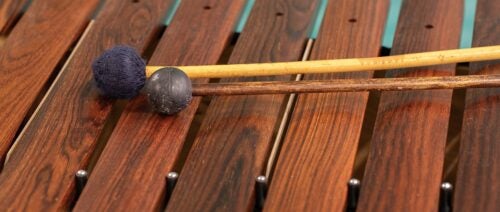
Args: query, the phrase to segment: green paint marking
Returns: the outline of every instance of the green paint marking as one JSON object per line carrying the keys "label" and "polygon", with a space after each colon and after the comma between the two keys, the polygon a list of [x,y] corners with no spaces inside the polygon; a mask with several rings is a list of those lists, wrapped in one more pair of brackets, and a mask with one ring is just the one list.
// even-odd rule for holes
{"label": "green paint marking", "polygon": [[460,42],[460,48],[470,48],[472,45],[472,41],[474,24],[474,20],[476,9],[477,0],[464,0],[464,15],[462,24],[462,28]]}
{"label": "green paint marking", "polygon": [[[469,48],[471,47],[473,31],[475,13],[477,0],[463,0],[464,4],[464,13],[462,27],[460,43],[460,48]],[[401,7],[403,0],[391,0],[390,8],[389,9],[388,16],[384,32],[382,44],[385,47],[391,48],[393,43],[396,28],[398,20]]]}
{"label": "green paint marking", "polygon": [[316,11],[315,17],[312,22],[313,24],[309,33],[308,37],[312,39],[316,39],[318,35],[325,13],[328,2],[328,0],[321,0]]}
{"label": "green paint marking", "polygon": [[247,21],[251,11],[255,2],[255,0],[247,0],[244,9],[236,26],[235,31],[237,33],[241,33]]}
{"label": "green paint marking", "polygon": [[26,12],[29,6],[31,5],[32,1],[33,0],[29,0],[23,5],[22,12]]}
{"label": "green paint marking", "polygon": [[394,37],[396,28],[398,21],[402,3],[403,0],[391,0],[385,27],[383,36],[382,41],[382,46],[389,48],[391,48],[393,44]]}
{"label": "green paint marking", "polygon": [[174,5],[171,5],[167,12],[167,14],[166,19],[164,23],[168,26],[171,22],[181,2],[181,0],[175,0],[173,4]]}
{"label": "green paint marking", "polygon": [[[472,43],[472,39],[476,6],[477,0],[464,0],[464,13],[463,24],[461,33],[460,48],[470,48]],[[397,24],[403,0],[391,0],[386,23],[382,40],[382,45],[388,48],[392,47]],[[313,20],[311,29],[308,36],[313,39],[317,38],[325,13],[328,2],[328,0],[320,0],[315,16]],[[247,0],[245,7],[235,28],[235,32],[241,33],[247,21],[256,0]],[[170,24],[181,1],[182,0],[175,0],[172,6],[169,8],[165,22],[166,26]]]}
{"label": "green paint marking", "polygon": [[104,0],[100,0],[98,4],[91,17],[92,17],[91,19],[95,20],[98,15],[103,8],[103,7],[105,3],[105,1]]}

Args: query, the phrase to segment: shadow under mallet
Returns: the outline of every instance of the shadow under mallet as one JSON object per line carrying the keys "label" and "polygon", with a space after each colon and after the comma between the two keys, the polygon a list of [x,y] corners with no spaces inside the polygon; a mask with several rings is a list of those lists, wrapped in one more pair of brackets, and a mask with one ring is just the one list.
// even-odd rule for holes
{"label": "shadow under mallet", "polygon": [[139,94],[140,90],[146,85],[146,92],[149,102],[156,111],[163,114],[171,115],[176,113],[188,106],[192,98],[192,86],[191,81],[185,73],[179,69],[172,67],[163,68],[156,71],[146,82],[145,63],[133,47],[126,46],[117,46],[108,50],[95,60],[92,66],[95,81],[97,86],[103,95],[113,98],[132,98]]}

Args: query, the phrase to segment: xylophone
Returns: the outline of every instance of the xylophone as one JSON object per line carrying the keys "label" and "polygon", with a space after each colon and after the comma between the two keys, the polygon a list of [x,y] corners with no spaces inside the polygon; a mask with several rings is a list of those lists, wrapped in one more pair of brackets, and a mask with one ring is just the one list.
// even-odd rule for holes
{"label": "xylophone", "polygon": [[[164,211],[494,211],[500,211],[499,130],[500,89],[494,87],[426,90],[371,89],[345,90],[345,83],[399,82],[399,86],[416,89],[407,79],[414,78],[439,81],[472,77],[483,85],[500,74],[499,60],[432,66],[375,72],[368,70],[353,72],[239,77],[235,78],[199,78],[193,80],[193,94],[209,96],[194,97],[183,111],[167,116],[154,112],[145,95],[123,95],[131,100],[117,100],[101,94],[90,69],[95,60],[107,50],[118,45],[126,45],[138,51],[150,67],[167,65],[183,67],[195,65],[263,63],[369,57],[454,49],[458,48],[464,5],[456,0],[403,0],[392,49],[380,49],[389,3],[385,0],[256,0],[242,32],[234,33],[247,0],[114,0],[5,0],[0,3],[0,27],[3,37],[0,46],[0,161],[3,166],[0,173],[0,210],[5,211]],[[500,0],[478,0],[474,27],[473,46],[478,47],[500,44]],[[250,88],[267,85],[268,90],[261,95],[263,91],[247,90],[235,96],[215,96],[230,86]],[[318,16],[323,18],[317,39],[307,36]],[[327,93],[317,82],[338,85]],[[172,22],[163,23],[167,14],[173,14]],[[300,93],[305,87],[316,88],[308,91],[321,93]],[[287,92],[277,91],[278,86],[286,87]],[[154,91],[146,85],[147,94]]]}

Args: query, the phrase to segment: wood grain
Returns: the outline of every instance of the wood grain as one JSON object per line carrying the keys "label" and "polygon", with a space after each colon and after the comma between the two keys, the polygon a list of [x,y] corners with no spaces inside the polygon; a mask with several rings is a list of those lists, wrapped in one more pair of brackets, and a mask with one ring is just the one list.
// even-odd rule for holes
{"label": "wood grain", "polygon": [[279,94],[302,93],[317,93],[340,92],[371,91],[375,90],[382,91],[419,90],[441,89],[500,87],[500,75],[472,75],[468,76],[426,77],[393,78],[377,79],[347,79],[292,81],[272,81],[250,82],[203,83],[196,83],[192,84],[192,96],[198,96],[250,95],[263,94]]}
{"label": "wood grain", "polygon": [[0,121],[0,157],[1,164],[18,130],[40,92],[60,61],[82,31],[98,1],[99,0],[81,0],[75,1],[53,0],[35,1],[31,7],[9,35],[0,51],[0,98]]}
{"label": "wood grain", "polygon": [[62,71],[48,94],[22,135],[20,135],[0,177],[0,209],[5,210],[38,210],[42,211],[67,210],[74,188],[73,176],[77,170],[86,166],[109,113],[113,101],[100,96],[91,78],[90,66],[92,61],[106,49],[118,44],[128,44],[143,52],[147,44],[158,32],[170,2],[161,0],[145,0],[135,3],[131,1],[113,0],[106,2],[101,12],[88,33],[74,53],[73,57]]}
{"label": "wood grain", "polygon": [[[272,145],[274,128],[281,116],[280,109],[285,100],[285,95],[262,95],[260,96],[247,96],[217,97],[212,100],[181,173],[180,178],[168,207],[166,211],[198,211],[202,210],[221,211],[246,211],[252,209],[255,177],[263,173],[264,168],[269,150]],[[235,47],[229,60],[230,64],[252,62],[295,61],[301,58],[308,31],[319,1],[299,0],[256,1],[248,21]],[[221,82],[281,80],[290,80],[292,76],[281,76],[277,77],[266,77],[231,79],[222,79]],[[187,197],[191,201],[185,201]]]}
{"label": "wood grain", "polygon": [[2,34],[6,32],[13,24],[17,18],[21,15],[23,7],[28,1],[29,0],[3,0],[1,1],[0,2],[0,34]]}
{"label": "wood grain", "polygon": [[[438,211],[439,191],[444,160],[446,139],[451,105],[452,90],[426,91],[382,92],[371,143],[370,151],[364,175],[358,207],[359,211]],[[432,0],[406,0],[402,7],[391,54],[397,54],[448,49],[458,48],[461,27],[462,5],[453,0],[436,1]],[[413,77],[446,76],[454,75],[455,65],[440,66],[388,71],[385,77]]]}
{"label": "wood grain", "polygon": [[[480,211],[489,212],[500,211],[500,107],[500,88],[488,88],[486,89],[468,89],[466,92],[466,101],[462,128],[458,169],[455,187],[454,211]],[[494,44],[500,44],[500,6],[500,0],[478,0],[474,31],[473,46],[482,46]],[[487,62],[475,63],[470,64],[470,74],[475,74],[488,75],[500,73],[500,60]]]}
{"label": "wood grain", "polygon": [[[264,210],[271,211],[343,211],[345,199],[347,191],[346,185],[351,173],[365,109],[368,96],[368,92],[350,93],[299,94],[275,169]],[[311,53],[311,59],[330,59],[354,57],[372,57],[378,55],[383,27],[387,10],[388,2],[384,1],[365,0],[361,1],[339,0],[329,1],[321,29]],[[305,75],[303,80],[316,80],[350,78],[368,78],[372,77],[372,72],[359,72],[355,73],[346,73],[314,75]]]}
{"label": "wood grain", "polygon": [[[74,210],[75,211],[152,211],[161,210],[165,186],[165,177],[172,168],[181,150],[188,128],[197,106],[198,100],[193,103],[189,109],[175,116],[162,116],[153,112],[144,97],[138,97],[130,102],[118,123],[93,171],[92,175]],[[245,1],[221,0],[206,1],[192,0],[183,0],[172,22],[168,27],[150,60],[150,64],[186,65],[191,64],[215,64],[218,60],[233,33],[233,28],[239,17]],[[210,5],[209,11],[203,8]]]}

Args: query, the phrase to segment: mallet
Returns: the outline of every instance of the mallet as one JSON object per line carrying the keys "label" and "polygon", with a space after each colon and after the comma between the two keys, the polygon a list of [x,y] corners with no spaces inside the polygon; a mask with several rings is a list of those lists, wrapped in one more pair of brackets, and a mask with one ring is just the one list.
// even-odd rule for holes
{"label": "mallet", "polygon": [[[350,80],[287,82],[267,82],[263,84],[256,83],[252,84],[244,83],[212,85],[192,85],[189,78],[213,78],[276,75],[323,73],[358,71],[381,70],[466,62],[500,59],[500,46],[479,47],[467,49],[449,50],[370,58],[361,58],[296,62],[220,65],[167,67],[159,66],[147,66],[133,48],[125,46],[117,46],[107,51],[93,62],[94,79],[103,94],[110,97],[119,98],[131,98],[137,95],[146,82],[146,77],[152,76],[146,86],[146,92],[150,101],[155,109],[161,113],[170,114],[176,113],[188,105],[193,95],[263,94],[268,93],[288,93],[377,90],[429,89],[446,88],[489,87],[498,86],[499,77],[497,75],[483,76],[454,77],[434,78],[409,78],[362,80]],[[218,89],[212,89],[212,93],[206,93],[207,87],[218,87]]]}

